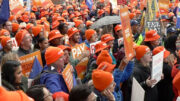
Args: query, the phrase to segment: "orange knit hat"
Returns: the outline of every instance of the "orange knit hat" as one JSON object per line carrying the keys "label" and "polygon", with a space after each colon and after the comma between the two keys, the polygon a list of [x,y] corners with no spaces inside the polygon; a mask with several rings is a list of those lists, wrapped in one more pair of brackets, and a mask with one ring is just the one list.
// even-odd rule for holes
{"label": "orange knit hat", "polygon": [[65,50],[71,51],[71,47],[63,45],[59,45],[58,48],[60,48],[64,51]]}
{"label": "orange knit hat", "polygon": [[2,47],[5,47],[8,42],[12,40],[11,39],[10,37],[4,37],[1,39],[1,43]]}
{"label": "orange knit hat", "polygon": [[96,31],[92,29],[89,29],[85,31],[85,36],[87,40],[91,40],[89,39],[93,36],[92,35],[96,33]]}
{"label": "orange knit hat", "polygon": [[103,9],[102,9],[98,11],[98,16],[100,16],[105,13]]}
{"label": "orange knit hat", "polygon": [[53,40],[54,39],[58,38],[62,38],[64,36],[58,31],[60,30],[52,30],[49,35],[49,41],[48,39],[49,42]]}
{"label": "orange knit hat", "polygon": [[163,46],[159,46],[155,48],[154,47],[153,54],[154,55],[155,55],[163,51],[164,51],[164,58],[168,57],[170,54],[170,52],[166,50]]}
{"label": "orange knit hat", "polygon": [[0,34],[0,36],[9,36],[10,35],[9,31],[5,29],[1,29]]}
{"label": "orange knit hat", "polygon": [[134,13],[130,13],[129,16],[130,19],[133,19],[136,14]]}
{"label": "orange knit hat", "polygon": [[154,41],[159,39],[160,37],[155,30],[151,30],[147,32],[146,32],[145,36],[145,40],[143,41]]}
{"label": "orange knit hat", "polygon": [[122,29],[122,25],[116,25],[114,29],[115,31],[116,32]]}
{"label": "orange knit hat", "polygon": [[57,47],[53,47],[51,46],[47,48],[45,54],[45,58],[47,66],[48,65],[53,63],[57,61],[60,57],[64,55],[64,54],[63,50]]}
{"label": "orange knit hat", "polygon": [[97,65],[99,65],[103,62],[107,62],[111,64],[112,64],[112,59],[108,51],[106,50],[102,50],[100,54],[98,56],[96,62]]}
{"label": "orange knit hat", "polygon": [[20,19],[24,22],[29,22],[29,18],[28,15],[24,15],[26,14],[22,15]]}
{"label": "orange knit hat", "polygon": [[109,72],[112,72],[114,69],[116,65],[111,64],[107,62],[102,62],[97,68],[97,69]]}
{"label": "orange knit hat", "polygon": [[148,52],[150,51],[149,47],[144,45],[140,45],[139,47],[138,45],[135,49],[136,53],[136,59],[139,60]]}
{"label": "orange knit hat", "polygon": [[105,34],[101,36],[101,41],[106,43],[112,40],[114,40],[114,37],[112,35],[108,34]]}
{"label": "orange knit hat", "polygon": [[75,23],[75,27],[77,27],[81,24],[83,24],[83,21],[81,20],[75,20],[74,23]]}
{"label": "orange knit hat", "polygon": [[86,25],[87,27],[92,25],[93,23],[93,22],[88,20],[87,22],[86,20]]}
{"label": "orange knit hat", "polygon": [[17,23],[12,23],[12,32],[14,32],[18,31],[19,27],[19,24]]}
{"label": "orange knit hat", "polygon": [[113,81],[114,80],[113,75],[109,72],[104,71],[96,69],[97,70],[94,70],[92,74],[92,78],[93,84],[96,89],[101,92],[107,88]]}
{"label": "orange knit hat", "polygon": [[9,21],[11,21],[15,19],[15,17],[16,16],[12,15],[9,17]]}
{"label": "orange knit hat", "polygon": [[20,30],[20,31],[16,33],[15,38],[17,42],[18,46],[20,46],[20,45],[22,41],[22,40],[27,33],[28,35],[28,31],[26,30]]}
{"label": "orange knit hat", "polygon": [[4,88],[1,86],[0,87],[0,93],[1,97],[0,95],[0,101],[35,101],[33,99],[27,96],[24,92],[19,90],[15,91],[8,91]]}
{"label": "orange knit hat", "polygon": [[34,6],[32,7],[32,11],[36,11],[34,12],[38,11],[37,7],[35,6]]}
{"label": "orange knit hat", "polygon": [[40,32],[41,32],[42,28],[40,25],[38,26],[36,26],[32,27],[32,32],[35,38]]}
{"label": "orange knit hat", "polygon": [[26,30],[28,30],[34,26],[32,23],[28,23],[26,26]]}
{"label": "orange knit hat", "polygon": [[109,47],[106,43],[102,42],[100,42],[96,44],[95,47],[95,53],[100,52],[100,51],[105,49]]}
{"label": "orange knit hat", "polygon": [[68,94],[64,92],[57,92],[53,94],[53,99],[55,99],[61,97],[63,98],[63,101],[69,101],[69,94]]}
{"label": "orange knit hat", "polygon": [[73,27],[67,30],[69,31],[67,33],[69,38],[73,36],[76,32],[80,32],[79,31],[77,28]]}
{"label": "orange knit hat", "polygon": [[34,13],[30,13],[30,18],[36,18],[36,15]]}
{"label": "orange knit hat", "polygon": [[54,21],[53,21],[52,25],[52,29],[57,28],[55,27],[59,26],[59,24],[60,24],[58,20]]}

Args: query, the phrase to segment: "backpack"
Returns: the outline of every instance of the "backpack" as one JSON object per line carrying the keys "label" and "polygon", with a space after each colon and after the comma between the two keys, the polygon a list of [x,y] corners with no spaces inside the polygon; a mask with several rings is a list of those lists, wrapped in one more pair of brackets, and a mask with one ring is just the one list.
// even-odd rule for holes
{"label": "backpack", "polygon": [[43,71],[36,76],[32,82],[31,86],[38,85],[40,84],[40,79],[42,75],[46,73],[58,74],[60,74],[54,71],[46,70],[45,70]]}

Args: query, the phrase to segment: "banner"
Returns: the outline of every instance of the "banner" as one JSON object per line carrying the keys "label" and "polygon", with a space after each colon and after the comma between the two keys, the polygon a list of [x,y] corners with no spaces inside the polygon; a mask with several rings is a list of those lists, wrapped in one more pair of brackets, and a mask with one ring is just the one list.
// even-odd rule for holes
{"label": "banner", "polygon": [[180,27],[180,8],[178,7],[177,16],[176,27],[179,31]]}
{"label": "banner", "polygon": [[95,53],[95,45],[99,43],[100,42],[102,41],[96,41],[98,42],[91,43],[90,46],[90,53],[93,54]]}
{"label": "banner", "polygon": [[86,71],[87,66],[89,59],[87,57],[85,58],[78,63],[75,68],[77,72],[77,76],[82,80],[84,77],[84,75]]}
{"label": "banner", "polygon": [[159,6],[160,14],[164,15],[168,15],[169,9],[169,5],[170,1],[168,0],[159,0]]}
{"label": "banner", "polygon": [[150,30],[156,30],[158,34],[161,34],[161,26],[159,21],[147,21],[146,24],[147,29]]}
{"label": "banner", "polygon": [[130,21],[128,7],[126,6],[127,7],[120,8],[120,14],[122,26],[123,36],[125,48],[125,54],[128,60],[129,60],[133,57],[134,57],[133,43],[132,34],[130,23]]}
{"label": "banner", "polygon": [[83,44],[79,44],[73,47],[71,50],[73,58],[75,59],[80,56],[81,56],[84,51],[86,51],[86,47],[85,43],[81,43]]}
{"label": "banner", "polygon": [[23,7],[24,5],[23,4],[23,0],[9,0],[10,2],[9,1],[10,8],[10,12],[11,10],[12,15],[16,15],[17,16],[22,14],[25,10]]}
{"label": "banner", "polygon": [[112,5],[113,10],[114,9],[117,8],[117,0],[110,0],[110,1]]}
{"label": "banner", "polygon": [[40,51],[35,51],[37,52],[34,52],[30,54],[23,56],[20,57],[20,60],[22,68],[22,74],[23,72],[24,76],[29,77],[29,75],[31,71],[35,57],[36,57],[41,65],[42,66],[43,66],[42,63],[41,55]]}
{"label": "banner", "polygon": [[13,51],[17,51],[19,47],[17,44],[17,42],[15,38],[11,38],[12,44],[12,49]]}
{"label": "banner", "polygon": [[62,74],[63,77],[67,87],[69,91],[70,92],[73,87],[73,74],[72,70],[73,72],[73,67],[69,64],[67,64],[67,65],[63,71]]}
{"label": "banner", "polygon": [[161,52],[153,56],[152,65],[151,78],[151,79],[155,79],[157,82],[155,83],[157,83],[161,80],[163,65],[163,61],[164,51]]}
{"label": "banner", "polygon": [[147,3],[147,15],[146,13],[147,17],[146,15],[147,19],[146,21],[151,21],[156,19],[156,12],[158,11],[157,6],[157,1],[155,0],[148,0]]}
{"label": "banner", "polygon": [[117,5],[126,5],[127,3],[127,1],[125,0],[117,0]]}
{"label": "banner", "polygon": [[131,101],[144,101],[145,93],[144,89],[143,89],[136,79],[133,77],[132,91],[131,96]]}

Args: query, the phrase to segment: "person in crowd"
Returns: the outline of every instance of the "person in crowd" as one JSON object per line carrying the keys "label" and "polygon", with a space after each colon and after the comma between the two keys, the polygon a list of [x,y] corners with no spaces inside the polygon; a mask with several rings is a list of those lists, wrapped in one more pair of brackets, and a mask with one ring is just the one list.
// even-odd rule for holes
{"label": "person in crowd", "polygon": [[69,39],[69,44],[67,44],[71,47],[72,47],[79,43],[80,41],[80,34],[78,29],[73,27],[73,28],[68,29],[68,34],[67,32]]}
{"label": "person in crowd", "polygon": [[150,49],[151,51],[155,48],[160,45],[160,37],[156,31],[155,30],[151,30],[147,32],[146,31],[145,40],[144,38],[145,45],[147,45]]}
{"label": "person in crowd", "polygon": [[15,60],[9,60],[5,62],[2,66],[2,85],[7,89],[11,91],[19,90],[23,90],[25,92],[27,89],[27,82],[28,84],[27,78],[23,77],[22,72],[22,70],[20,62],[19,62]]}
{"label": "person in crowd", "polygon": [[12,35],[12,23],[10,21],[6,21],[3,25],[3,28],[9,31],[10,35],[13,36],[15,35]]}
{"label": "person in crowd", "polygon": [[13,60],[20,61],[19,58],[19,57],[16,53],[12,52],[10,52],[6,54],[2,57],[1,62],[1,67],[6,61],[10,60]]}
{"label": "person in crowd", "polygon": [[32,98],[36,101],[53,101],[53,99],[52,95],[47,88],[43,85],[35,85],[31,87],[26,91],[26,93],[27,95]]}
{"label": "person in crowd", "polygon": [[18,51],[17,52],[17,53],[20,57],[28,54],[33,52],[31,47],[32,45],[32,38],[28,31],[26,30],[21,30],[17,33],[16,34],[15,38],[17,42],[17,44],[19,47]]}
{"label": "person in crowd", "polygon": [[50,44],[50,46],[58,47],[56,46],[60,45],[63,45],[64,43],[64,39],[63,38],[64,36],[58,31],[60,30],[52,30],[49,35],[49,39],[48,37],[49,40],[48,40]]}
{"label": "person in crowd", "polygon": [[90,51],[90,44],[98,41],[97,34],[97,32],[96,31],[92,29],[89,29],[85,31],[86,42],[85,40],[86,45],[89,49]]}
{"label": "person in crowd", "polygon": [[[157,86],[158,90],[159,97],[159,101],[163,101],[164,100],[169,101],[173,101],[173,96],[174,96],[172,84],[172,79],[173,79],[171,75],[172,69],[171,65],[169,65],[170,63],[168,62],[170,62],[169,58],[170,52],[166,50],[165,49],[163,46],[159,46],[155,48],[152,53],[154,54],[152,55],[155,55],[163,51],[164,51],[164,56],[163,65],[163,69],[164,79],[159,82]],[[164,89],[165,88],[167,89]]]}
{"label": "person in crowd", "polygon": [[73,88],[72,89],[70,93],[69,94],[69,101],[96,101],[96,99],[97,95],[93,92],[92,87],[91,89],[88,85],[84,84],[83,85],[79,85]]}
{"label": "person in crowd", "polygon": [[1,29],[0,34],[0,36],[5,36],[10,37],[10,32],[9,31],[5,29]]}

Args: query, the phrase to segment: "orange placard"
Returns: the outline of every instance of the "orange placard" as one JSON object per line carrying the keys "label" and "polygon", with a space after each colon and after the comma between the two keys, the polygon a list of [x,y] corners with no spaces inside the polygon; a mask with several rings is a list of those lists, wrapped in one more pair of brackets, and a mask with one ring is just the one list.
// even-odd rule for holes
{"label": "orange placard", "polygon": [[134,56],[133,44],[132,33],[130,23],[129,13],[128,8],[126,5],[125,7],[120,9],[120,14],[122,26],[123,36],[124,40],[125,50],[126,58],[129,60],[133,58]]}
{"label": "orange placard", "polygon": [[69,91],[70,92],[73,87],[73,75],[72,70],[73,72],[73,67],[69,64],[67,64],[67,65],[63,71],[62,74],[63,77],[67,87]]}
{"label": "orange placard", "polygon": [[16,15],[17,16],[22,14],[25,10],[23,7],[23,3],[22,5],[23,1],[21,0],[9,0],[10,10],[12,14],[12,15]]}
{"label": "orange placard", "polygon": [[84,51],[86,51],[86,47],[85,43],[81,43],[83,44],[79,44],[73,47],[71,51],[74,59],[75,59],[80,56],[81,56]]}
{"label": "orange placard", "polygon": [[167,15],[169,11],[169,5],[170,1],[168,0],[159,0],[159,6],[160,14]]}
{"label": "orange placard", "polygon": [[77,72],[77,76],[81,79],[83,79],[85,74],[88,62],[89,59],[87,57],[85,58],[81,61],[79,62],[81,63],[77,64],[75,68]]}
{"label": "orange placard", "polygon": [[30,54],[20,57],[20,60],[22,68],[22,74],[23,72],[24,76],[29,77],[29,75],[31,71],[35,57],[35,55],[41,65],[43,68],[42,62],[41,55],[40,51],[35,51],[37,52],[34,52]]}

